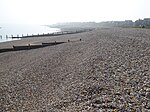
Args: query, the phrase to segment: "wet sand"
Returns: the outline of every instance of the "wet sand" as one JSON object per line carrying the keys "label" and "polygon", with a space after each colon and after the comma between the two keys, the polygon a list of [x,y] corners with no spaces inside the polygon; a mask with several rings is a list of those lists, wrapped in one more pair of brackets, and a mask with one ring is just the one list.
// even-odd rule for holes
{"label": "wet sand", "polygon": [[[67,43],[35,49],[0,53],[0,111],[5,112],[11,111],[12,112],[20,111],[35,112],[78,112],[82,111],[87,112],[104,111],[127,111],[148,112],[150,108],[150,33],[150,29],[139,29],[117,28],[106,28],[104,29],[98,29],[88,32],[70,35],[65,35],[52,37],[30,38],[4,43],[0,43],[0,48],[9,48],[15,45],[36,44],[40,44],[43,42],[47,42],[62,41]],[[78,40],[82,38],[82,42]],[[71,39],[71,43],[67,41]]]}

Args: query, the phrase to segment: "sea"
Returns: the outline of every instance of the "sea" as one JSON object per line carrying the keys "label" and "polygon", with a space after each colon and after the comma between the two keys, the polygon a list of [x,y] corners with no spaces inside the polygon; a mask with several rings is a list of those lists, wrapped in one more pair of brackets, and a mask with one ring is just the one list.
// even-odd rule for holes
{"label": "sea", "polygon": [[62,30],[58,28],[51,28],[47,26],[41,25],[24,25],[8,24],[3,24],[1,25],[0,23],[0,43],[2,42],[11,41],[17,40],[22,38],[17,38],[17,39],[15,38],[15,39],[11,37],[17,37],[18,35],[18,37],[33,35],[43,34],[43,33],[45,34],[59,32]]}

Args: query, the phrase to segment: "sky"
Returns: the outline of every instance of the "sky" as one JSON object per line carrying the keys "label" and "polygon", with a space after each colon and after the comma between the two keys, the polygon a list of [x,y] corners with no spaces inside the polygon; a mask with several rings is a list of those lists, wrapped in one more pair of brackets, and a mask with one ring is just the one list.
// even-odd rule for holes
{"label": "sky", "polygon": [[92,22],[111,21],[132,20],[134,21],[138,19],[149,18],[150,18],[150,0],[0,0],[0,24],[32,24],[47,25],[64,22]]}

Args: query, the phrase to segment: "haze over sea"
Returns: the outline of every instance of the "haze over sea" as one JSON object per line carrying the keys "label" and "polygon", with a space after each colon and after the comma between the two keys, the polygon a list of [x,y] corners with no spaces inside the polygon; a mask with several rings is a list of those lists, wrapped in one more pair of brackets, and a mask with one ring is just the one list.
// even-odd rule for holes
{"label": "haze over sea", "polygon": [[[41,34],[45,33],[43,34],[57,32],[61,31],[60,29],[56,28],[50,28],[46,26],[36,25],[23,25],[7,24],[2,24],[4,25],[0,25],[1,29],[0,27],[0,42],[3,42],[15,40],[10,37],[12,37],[12,35],[15,37],[17,37],[17,34],[20,38],[23,34],[23,36],[31,35],[33,34],[34,35]],[[11,38],[8,38],[6,38],[6,35],[9,37]]]}

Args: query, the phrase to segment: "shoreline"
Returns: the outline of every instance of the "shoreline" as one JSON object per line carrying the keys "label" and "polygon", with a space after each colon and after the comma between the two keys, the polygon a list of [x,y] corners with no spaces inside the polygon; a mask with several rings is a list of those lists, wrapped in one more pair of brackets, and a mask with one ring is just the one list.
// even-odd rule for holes
{"label": "shoreline", "polygon": [[[58,36],[72,34],[82,33],[85,32],[91,31],[94,29],[77,29],[71,30],[61,29],[61,32],[47,33],[43,34],[45,33],[41,34],[33,35],[34,34],[25,36],[21,35],[23,36],[18,36],[14,37],[12,34],[12,37],[6,37],[6,41],[4,41],[0,42],[1,43],[13,41],[20,40],[24,38],[31,38],[36,37],[34,38],[43,37],[47,37]],[[2,37],[1,38],[2,40]],[[10,39],[12,40],[9,40]]]}
{"label": "shoreline", "polygon": [[[42,42],[42,38],[44,41],[45,39],[48,40],[53,40],[49,42],[54,42],[58,40],[56,39],[61,37],[61,36],[65,37],[66,36],[80,34],[92,31],[94,29],[81,29],[83,30],[79,29],[81,30],[75,29],[77,30],[72,30],[68,31],[64,30],[61,32],[54,33],[41,35],[35,35],[20,37],[14,37],[12,38],[17,40],[13,40],[2,42],[0,42],[0,49],[1,51],[5,51],[4,49],[10,49],[14,48],[12,47],[16,45],[19,46],[25,46],[30,44],[33,45],[31,44],[36,44],[41,45],[43,41]],[[66,43],[68,40],[65,40]],[[62,40],[61,38],[60,41]]]}
{"label": "shoreline", "polygon": [[[45,33],[41,34],[33,35],[18,37],[11,37],[12,38],[24,38],[37,37],[51,36],[57,36],[61,35],[74,34],[81,33],[85,32],[92,31],[92,29],[83,29],[83,30],[69,31],[64,31],[51,33],[43,34]],[[9,38],[10,38],[10,37],[9,37]]]}
{"label": "shoreline", "polygon": [[13,24],[4,24],[2,27],[4,28],[0,29],[0,42],[1,40],[4,41],[10,40],[13,38],[11,37],[16,37],[21,38],[19,37],[30,35],[28,36],[35,35],[46,33],[60,32],[61,30],[58,28],[51,28],[46,26],[40,25],[29,25]]}

